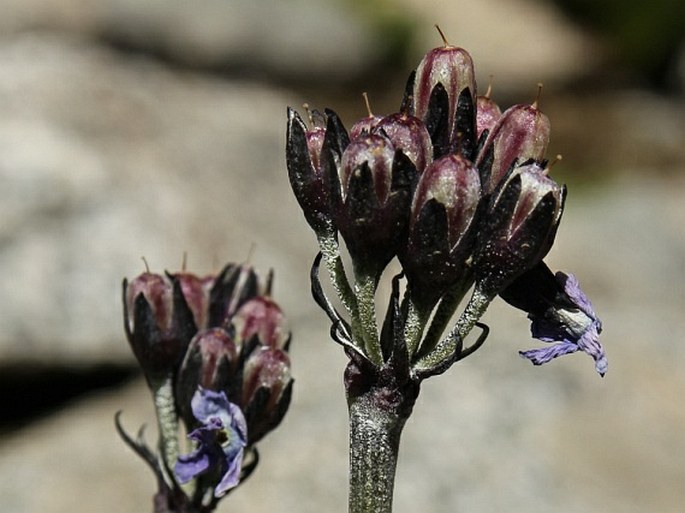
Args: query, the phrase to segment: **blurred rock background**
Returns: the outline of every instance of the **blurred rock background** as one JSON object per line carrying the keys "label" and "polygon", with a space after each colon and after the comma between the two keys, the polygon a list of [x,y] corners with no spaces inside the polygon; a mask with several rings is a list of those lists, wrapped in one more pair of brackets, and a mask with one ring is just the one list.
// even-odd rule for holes
{"label": "blurred rock background", "polygon": [[538,81],[545,84],[541,104],[554,125],[550,155],[565,155],[553,172],[571,187],[567,208],[550,266],[575,272],[604,320],[610,371],[602,381],[587,358],[578,354],[536,369],[517,357],[516,350],[533,347],[525,317],[498,302],[485,317],[494,330],[486,347],[442,376],[426,383],[405,433],[397,483],[396,512],[680,512],[685,501],[685,354],[683,317],[685,264],[685,14],[681,2],[486,0],[313,1],[241,0],[0,0],[0,510],[6,513],[48,513],[149,511],[154,478],[116,436],[111,417],[119,409],[129,430],[154,422],[149,396],[128,349],[121,326],[120,283],[143,270],[142,255],[154,270],[177,270],[186,251],[190,269],[202,273],[248,258],[260,269],[276,268],[275,296],[289,316],[294,334],[293,357],[297,391],[285,423],[261,444],[262,462],[256,474],[223,505],[221,511],[344,511],[346,507],[346,414],[340,376],[345,359],[328,337],[327,321],[308,296],[308,267],[317,248],[287,187],[283,154],[286,104],[334,107],[348,124],[365,113],[360,93],[368,91],[376,114],[396,110],[407,74],[426,50],[440,43],[432,24],[439,22],[451,42],[472,51],[482,90],[491,79],[494,98],[504,106],[534,99]]}

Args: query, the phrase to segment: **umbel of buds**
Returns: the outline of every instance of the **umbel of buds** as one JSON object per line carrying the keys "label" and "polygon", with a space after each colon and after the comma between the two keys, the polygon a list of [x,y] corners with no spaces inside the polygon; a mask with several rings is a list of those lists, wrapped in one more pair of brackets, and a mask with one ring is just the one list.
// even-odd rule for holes
{"label": "umbel of buds", "polygon": [[[599,374],[606,372],[606,358],[598,339],[602,325],[572,274],[533,273],[552,247],[564,208],[566,189],[553,180],[545,154],[550,138],[550,121],[540,109],[539,99],[500,110],[490,92],[478,96],[473,62],[467,51],[445,42],[443,46],[429,51],[409,78],[399,111],[385,116],[369,115],[353,124],[349,134],[338,115],[329,108],[310,117],[309,126],[294,109],[288,109],[286,160],[291,186],[307,220],[316,233],[320,249],[310,273],[314,298],[332,321],[331,337],[343,346],[350,359],[345,375],[351,422],[351,465],[350,512],[390,511],[392,487],[383,491],[383,483],[372,477],[367,461],[388,462],[384,475],[394,476],[394,460],[376,449],[360,450],[365,438],[383,439],[390,452],[397,449],[402,425],[409,416],[423,379],[441,373],[482,346],[489,330],[480,320],[489,305],[498,294],[531,316],[533,335],[546,342],[559,342],[547,349],[520,353],[537,365],[562,355],[582,350],[594,358]],[[395,256],[403,267],[395,278],[384,321],[376,320],[376,297],[380,276]],[[323,291],[318,272],[323,261],[345,313],[341,313]],[[352,262],[352,273],[346,273],[340,254],[339,238],[344,242]],[[464,342],[475,326],[482,332],[468,347]],[[366,431],[370,425],[386,426],[372,436]],[[373,493],[363,486],[363,480],[374,479]]]}
{"label": "umbel of buds", "polygon": [[[158,491],[154,499],[155,512],[208,512],[215,508],[219,499],[246,479],[258,464],[257,443],[281,422],[289,406],[293,382],[288,353],[290,338],[281,309],[271,297],[272,275],[264,282],[250,266],[229,264],[217,275],[201,277],[185,272],[160,274],[146,272],[129,282],[124,280],[123,289],[125,333],[153,394],[158,422],[160,457],[146,445],[141,431],[135,441],[122,429],[117,413],[116,427],[126,443],[146,461],[157,477]],[[179,454],[179,419],[183,422],[194,449],[190,454]]]}

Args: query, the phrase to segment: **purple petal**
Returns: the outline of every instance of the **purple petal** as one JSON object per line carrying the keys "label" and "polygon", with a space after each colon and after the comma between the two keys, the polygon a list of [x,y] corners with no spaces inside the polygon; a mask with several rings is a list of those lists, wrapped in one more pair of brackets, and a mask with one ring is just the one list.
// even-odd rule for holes
{"label": "purple petal", "polygon": [[591,356],[595,361],[595,369],[602,377],[606,374],[608,367],[608,362],[603,348],[599,341],[599,330],[601,329],[597,320],[580,338],[577,343],[580,350]]}
{"label": "purple petal", "polygon": [[196,451],[188,455],[183,455],[179,457],[175,466],[174,471],[179,482],[182,484],[186,483],[196,476],[206,471],[212,464],[212,458],[210,453],[205,450],[204,446],[200,446]]}
{"label": "purple petal", "polygon": [[197,420],[204,424],[208,424],[214,418],[219,418],[226,427],[230,422],[230,404],[224,392],[217,392],[199,387],[197,392],[194,395],[191,401],[191,406],[193,413]]}
{"label": "purple petal", "polygon": [[578,345],[568,342],[562,342],[542,348],[534,349],[526,351],[520,351],[519,354],[523,357],[528,359],[535,365],[542,365],[560,356],[573,353],[579,350]]}
{"label": "purple petal", "polygon": [[595,321],[597,318],[590,301],[581,289],[577,278],[572,274],[567,275],[562,272],[557,272],[556,275],[557,280],[561,283],[566,293],[577,306],[582,311],[589,317]]}
{"label": "purple petal", "polygon": [[227,457],[226,461],[228,468],[221,480],[215,489],[215,497],[222,497],[228,490],[238,485],[240,478],[240,474],[242,466],[243,451],[242,446],[232,459]]}
{"label": "purple petal", "polygon": [[246,420],[242,411],[237,405],[229,402],[228,405],[228,413],[231,420],[230,424],[231,430],[235,431],[239,439],[242,443],[242,446],[246,445],[247,439],[247,425]]}

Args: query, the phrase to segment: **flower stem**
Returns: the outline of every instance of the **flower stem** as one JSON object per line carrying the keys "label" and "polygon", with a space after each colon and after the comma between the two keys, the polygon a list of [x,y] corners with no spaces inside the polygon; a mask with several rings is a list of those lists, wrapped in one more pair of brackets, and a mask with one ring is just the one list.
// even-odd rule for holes
{"label": "flower stem", "polygon": [[349,399],[350,429],[350,468],[349,513],[391,513],[395,474],[401,433],[410,412],[405,414],[384,407],[375,400],[376,394],[369,393]]}
{"label": "flower stem", "polygon": [[159,432],[159,443],[162,456],[166,469],[173,469],[179,454],[178,437],[178,419],[174,399],[172,377],[170,375],[154,384],[153,389],[153,393]]}

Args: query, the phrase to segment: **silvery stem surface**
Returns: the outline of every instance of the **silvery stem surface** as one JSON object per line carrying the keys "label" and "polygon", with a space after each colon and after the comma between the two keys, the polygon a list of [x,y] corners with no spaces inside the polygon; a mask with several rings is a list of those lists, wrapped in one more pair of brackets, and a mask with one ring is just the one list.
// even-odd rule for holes
{"label": "silvery stem surface", "polygon": [[349,513],[388,513],[392,511],[393,488],[401,433],[409,414],[404,414],[384,407],[375,400],[376,394],[368,393],[349,399],[350,431],[350,470]]}
{"label": "silvery stem surface", "polygon": [[158,423],[160,441],[159,441],[163,459],[166,467],[173,469],[179,454],[178,439],[178,421],[174,399],[172,378],[170,374],[168,377],[153,385],[153,394]]}

